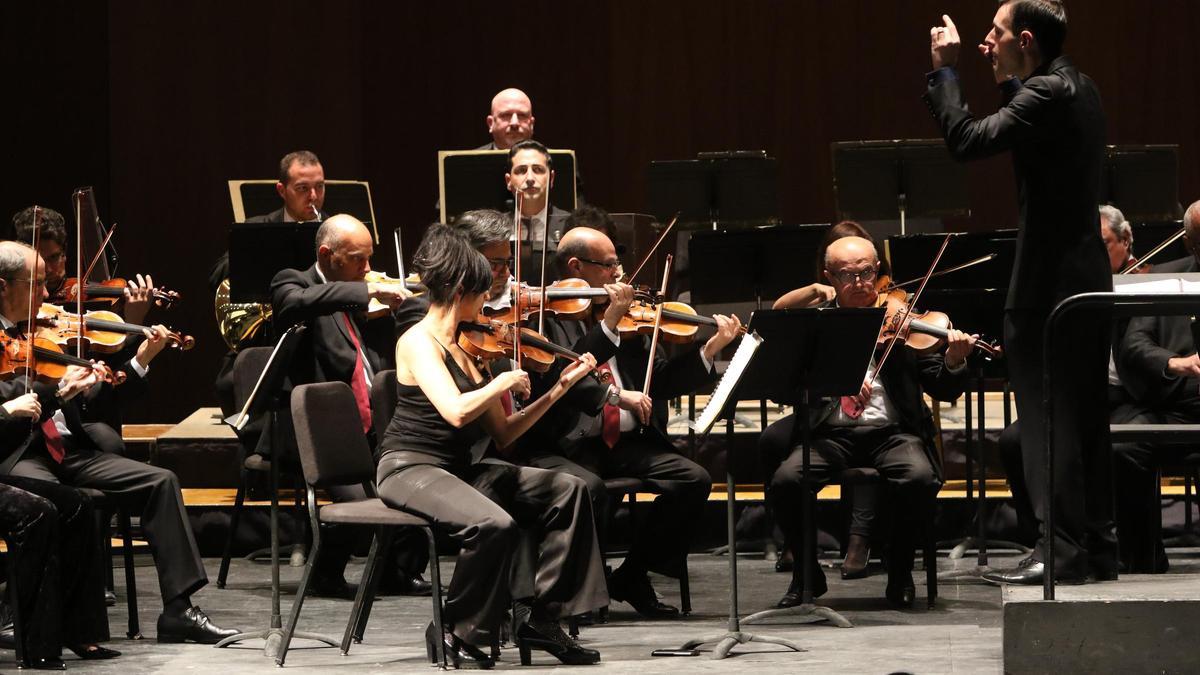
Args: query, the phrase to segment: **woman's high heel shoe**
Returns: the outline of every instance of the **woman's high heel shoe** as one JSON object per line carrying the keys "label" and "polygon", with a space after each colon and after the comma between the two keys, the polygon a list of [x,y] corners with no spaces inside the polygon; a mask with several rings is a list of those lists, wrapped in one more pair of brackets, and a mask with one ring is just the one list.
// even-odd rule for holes
{"label": "woman's high heel shoe", "polygon": [[496,662],[477,648],[461,640],[451,632],[442,630],[431,622],[426,631],[426,640],[427,656],[431,664],[438,665],[437,649],[438,641],[442,641],[447,663],[446,665],[451,666],[456,669],[492,669]]}
{"label": "woman's high heel shoe", "polygon": [[517,641],[521,665],[526,666],[531,665],[531,650],[535,649],[547,652],[566,665],[591,665],[600,662],[600,655],[598,651],[582,647],[563,632],[560,623],[552,620],[531,620],[520,626],[517,633]]}

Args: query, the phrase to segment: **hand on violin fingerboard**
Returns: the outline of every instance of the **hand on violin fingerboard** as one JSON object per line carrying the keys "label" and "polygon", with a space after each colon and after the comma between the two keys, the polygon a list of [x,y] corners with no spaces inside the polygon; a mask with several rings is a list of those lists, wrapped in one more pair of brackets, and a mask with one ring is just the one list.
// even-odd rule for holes
{"label": "hand on violin fingerboard", "polygon": [[167,338],[170,332],[164,325],[155,325],[143,331],[146,338],[138,347],[137,353],[135,357],[143,369],[149,367],[151,361],[168,346]]}
{"label": "hand on violin fingerboard", "polygon": [[957,369],[966,363],[967,358],[971,353],[979,336],[966,334],[956,329],[950,328],[947,332],[946,340],[947,344],[944,358],[947,368]]}
{"label": "hand on violin fingerboard", "polygon": [[1168,360],[1167,371],[1171,375],[1179,377],[1200,377],[1200,355],[1194,354],[1186,357],[1173,357]]}
{"label": "hand on violin fingerboard", "polygon": [[603,316],[603,321],[610,331],[616,332],[618,323],[623,316],[627,313],[634,299],[633,287],[624,283],[604,284],[604,289],[608,292],[609,300]]}
{"label": "hand on violin fingerboard", "polygon": [[368,282],[368,293],[370,297],[375,299],[394,308],[402,304],[404,300],[413,295],[413,293],[405,288],[400,284],[388,283]]}
{"label": "hand on violin fingerboard", "polygon": [[705,357],[710,363],[714,361],[722,349],[729,345],[739,334],[742,325],[739,318],[735,315],[727,316],[718,314],[713,316],[717,323],[717,331],[706,343],[703,349]]}
{"label": "hand on violin fingerboard", "polygon": [[[87,390],[100,381],[100,376],[94,368],[73,365],[68,367],[59,383],[58,395],[62,400],[66,401]],[[103,362],[98,362],[97,366],[103,366]]]}
{"label": "hand on violin fingerboard", "polygon": [[129,279],[123,293],[125,302],[124,306],[125,318],[129,323],[140,324],[149,310],[155,288],[152,277],[148,275],[137,274],[135,278]]}

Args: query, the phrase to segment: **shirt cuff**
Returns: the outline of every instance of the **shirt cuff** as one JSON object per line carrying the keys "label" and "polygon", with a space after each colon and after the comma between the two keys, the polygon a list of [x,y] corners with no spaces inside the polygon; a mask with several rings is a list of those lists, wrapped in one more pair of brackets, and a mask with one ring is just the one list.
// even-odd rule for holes
{"label": "shirt cuff", "polygon": [[703,349],[700,349],[698,353],[701,360],[707,372],[712,373],[713,371],[714,365],[713,361],[711,361],[706,357]]}
{"label": "shirt cuff", "polygon": [[958,79],[956,71],[952,66],[944,66],[926,74],[928,86],[931,88],[940,84]]}
{"label": "shirt cuff", "polygon": [[136,357],[130,359],[130,367],[139,377],[144,378],[148,372],[150,366],[142,366]]}
{"label": "shirt cuff", "polygon": [[600,325],[602,331],[615,346],[620,347],[620,339],[619,335],[615,333],[608,328],[607,324],[602,321],[601,320]]}
{"label": "shirt cuff", "polygon": [[955,374],[960,373],[966,369],[967,365],[967,361],[965,359],[960,365],[956,367],[952,367],[948,364],[944,364],[948,373]]}

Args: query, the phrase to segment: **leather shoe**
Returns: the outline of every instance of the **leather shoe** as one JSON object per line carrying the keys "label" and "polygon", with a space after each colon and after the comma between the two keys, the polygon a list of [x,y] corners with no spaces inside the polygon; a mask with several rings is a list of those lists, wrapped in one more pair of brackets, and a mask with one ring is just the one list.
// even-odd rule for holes
{"label": "leather shoe", "polygon": [[888,583],[885,590],[885,597],[892,606],[899,608],[911,608],[915,600],[915,588],[911,573],[912,572],[889,573]]}
{"label": "leather shoe", "polygon": [[[1015,568],[1002,570],[996,570],[983,574],[982,578],[987,582],[998,585],[1006,584],[1025,585],[1041,585],[1044,579],[1045,567],[1043,562],[1034,560],[1031,556],[1021,560]],[[1065,584],[1081,584],[1087,581],[1086,575],[1079,574],[1072,571],[1063,571],[1056,574],[1056,581]]]}
{"label": "leather shoe", "polygon": [[398,573],[384,578],[380,586],[380,592],[387,595],[427,597],[432,594],[432,584],[419,573],[411,576],[402,573]]}
{"label": "leather shoe", "polygon": [[37,670],[41,670],[66,671],[65,663],[59,657],[46,657],[44,658],[36,658],[30,659],[30,668]]}
{"label": "leather shoe", "polygon": [[[793,577],[785,594],[776,604],[776,608],[788,608],[801,605],[803,596],[803,582],[801,577],[793,572]],[[813,585],[812,594],[813,599],[819,598],[828,591],[827,582],[823,572],[818,569],[814,571],[812,578]]]}
{"label": "leather shoe", "polygon": [[179,643],[190,641],[202,644],[215,644],[223,639],[236,635],[239,631],[232,629],[223,629],[213,624],[201,609],[197,606],[192,606],[180,615],[160,614],[157,623],[157,642],[162,643]]}
{"label": "leather shoe", "polygon": [[117,599],[115,592],[105,589],[105,606],[111,607],[116,605]]}
{"label": "leather shoe", "polygon": [[68,648],[82,660],[105,660],[115,658],[121,656],[121,652],[116,650],[109,649],[102,646],[93,644],[86,647],[82,646],[68,646]]}
{"label": "leather shoe", "polygon": [[867,537],[857,534],[850,534],[847,546],[847,552],[841,567],[841,578],[845,580],[863,578],[868,576],[867,570],[870,556],[870,550]]}
{"label": "leather shoe", "polygon": [[591,665],[600,662],[600,653],[595,650],[584,648],[564,633],[558,621],[531,619],[520,626],[517,633],[517,642],[521,664],[525,666],[531,665],[531,650],[535,649],[549,653],[565,665]]}
{"label": "leather shoe", "polygon": [[456,669],[492,669],[496,662],[473,645],[462,641],[451,632],[442,630],[431,622],[426,629],[426,641],[427,655],[431,664],[438,665],[436,648],[438,640],[442,640],[447,664]]}
{"label": "leather shoe", "polygon": [[357,587],[348,583],[342,576],[332,577],[314,574],[309,583],[307,592],[307,596],[350,600],[354,599],[357,591]]}
{"label": "leather shoe", "polygon": [[647,618],[673,618],[679,616],[679,610],[675,607],[660,602],[657,597],[645,572],[637,573],[624,573],[619,568],[609,579],[608,587],[610,599],[616,601],[622,601],[628,603],[641,615]]}

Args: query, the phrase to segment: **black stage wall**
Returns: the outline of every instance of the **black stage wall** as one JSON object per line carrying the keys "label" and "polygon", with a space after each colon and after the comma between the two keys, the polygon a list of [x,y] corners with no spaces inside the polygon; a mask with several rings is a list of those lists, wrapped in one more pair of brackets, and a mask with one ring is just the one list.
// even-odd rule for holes
{"label": "black stage wall", "polygon": [[[937,132],[920,97],[929,65],[928,28],[950,10],[965,36],[961,71],[973,109],[987,113],[999,103],[987,66],[972,48],[986,34],[995,5],[988,0],[862,0],[587,2],[534,0],[516,5],[476,2],[121,1],[6,3],[0,8],[6,117],[0,211],[3,217],[34,201],[66,211],[71,187],[95,184],[106,223],[116,222],[124,272],[146,271],[187,297],[168,320],[197,336],[200,345],[190,354],[163,356],[155,365],[154,394],[129,420],[173,421],[213,399],[210,383],[220,347],[205,279],[212,260],[223,250],[230,212],[225,181],[233,177],[273,177],[278,157],[295,148],[310,148],[322,158],[328,177],[370,180],[381,229],[402,226],[411,247],[433,214],[436,150],[474,147],[489,140],[483,123],[492,94],[506,86],[522,87],[533,98],[538,139],[578,151],[589,201],[616,211],[644,208],[646,166],[651,159],[687,158],[702,150],[766,149],[781,161],[781,214],[786,222],[826,222],[834,218],[829,145],[831,141],[934,136]],[[1200,196],[1199,64],[1191,38],[1200,33],[1200,4],[1191,0],[1074,0],[1068,51],[1102,88],[1112,143],[1178,143],[1181,147],[1180,196],[1185,203]],[[982,230],[1014,224],[1015,196],[1008,160],[1000,158],[970,167],[973,218],[949,224],[955,229]]]}

